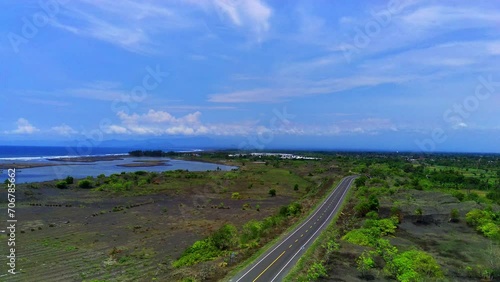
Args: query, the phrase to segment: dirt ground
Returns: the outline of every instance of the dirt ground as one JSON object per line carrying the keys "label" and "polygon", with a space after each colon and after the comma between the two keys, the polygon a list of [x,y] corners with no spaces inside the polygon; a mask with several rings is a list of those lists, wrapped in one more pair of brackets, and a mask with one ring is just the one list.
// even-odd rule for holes
{"label": "dirt ground", "polygon": [[[214,195],[200,196],[193,187],[191,195],[176,195],[162,194],[128,197],[102,197],[101,193],[80,189],[61,190],[50,188],[39,188],[30,197],[22,196],[17,200],[21,203],[16,211],[18,215],[17,240],[18,265],[22,272],[11,281],[37,281],[36,277],[43,277],[45,281],[81,281],[85,279],[115,279],[137,281],[142,277],[148,281],[154,276],[161,280],[162,272],[166,272],[163,277],[169,277],[168,267],[157,265],[163,263],[168,264],[169,260],[177,258],[186,247],[228,222],[240,225],[252,219],[260,219],[273,213],[275,208],[289,203],[292,199],[286,196],[279,196],[261,200],[243,200],[223,199],[225,209],[214,208],[209,202],[217,200],[216,205],[221,201]],[[131,261],[125,264],[107,262],[114,248],[116,253],[115,258],[125,257]],[[254,206],[260,204],[260,212],[254,209],[242,210],[243,202]]]}
{"label": "dirt ground", "polygon": [[[461,202],[451,195],[438,192],[411,190],[406,190],[381,200],[379,213],[380,217],[389,216],[390,209],[395,203],[399,203],[403,213],[403,217],[394,236],[388,238],[393,245],[397,246],[400,251],[416,248],[426,251],[434,257],[443,269],[447,281],[479,281],[475,276],[486,266],[498,269],[500,268],[500,246],[479,234],[465,222],[465,214],[473,208],[485,208],[473,201]],[[362,279],[355,263],[356,259],[366,248],[345,242],[341,242],[342,248],[331,266],[333,270],[329,272],[329,278],[322,281],[367,281]],[[371,274],[370,281],[390,281],[381,271],[374,270]],[[455,208],[460,212],[460,221],[456,223],[450,222],[450,211]],[[422,210],[422,215],[415,215],[415,210],[419,208]],[[349,213],[347,208],[344,213]]]}

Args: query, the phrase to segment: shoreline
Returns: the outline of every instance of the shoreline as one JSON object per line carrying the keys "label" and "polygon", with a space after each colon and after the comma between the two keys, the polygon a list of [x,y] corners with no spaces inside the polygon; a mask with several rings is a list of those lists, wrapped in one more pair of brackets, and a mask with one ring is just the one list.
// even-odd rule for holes
{"label": "shoreline", "polygon": [[126,158],[130,158],[130,155],[104,155],[102,156],[78,156],[72,157],[52,158],[47,158],[48,161],[71,162],[90,162],[107,161],[122,160]]}

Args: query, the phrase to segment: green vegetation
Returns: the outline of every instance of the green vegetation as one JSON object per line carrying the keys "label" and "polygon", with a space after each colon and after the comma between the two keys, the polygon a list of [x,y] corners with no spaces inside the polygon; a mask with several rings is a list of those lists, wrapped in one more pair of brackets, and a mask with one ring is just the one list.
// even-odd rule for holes
{"label": "green vegetation", "polygon": [[93,186],[93,182],[87,179],[85,179],[78,182],[78,187],[80,188],[89,189],[87,188],[92,188]]}
{"label": "green vegetation", "polygon": [[[394,279],[400,281],[428,281],[466,277],[491,281],[500,276],[500,264],[498,260],[500,253],[499,238],[500,226],[500,157],[496,155],[442,155],[380,154],[337,154],[338,161],[360,175],[354,182],[356,188],[355,195],[335,224],[338,234],[318,238],[324,248],[320,251],[308,252],[300,261],[308,261],[308,265],[300,264],[292,271],[294,278],[287,277],[287,281],[315,281],[319,279],[307,276],[309,266],[316,262],[323,264],[331,280],[375,279],[379,280]],[[326,241],[339,242],[340,248],[326,255]],[[480,234],[462,233],[467,225],[475,229]],[[405,221],[404,230],[400,231],[398,224]],[[488,250],[488,254],[477,252],[478,248]]]}
{"label": "green vegetation", "polygon": [[268,193],[271,197],[277,196],[276,195],[276,189],[270,189]]}
{"label": "green vegetation", "polygon": [[232,225],[226,224],[209,237],[201,241],[197,241],[190,247],[184,251],[180,258],[173,263],[173,267],[189,266],[200,262],[212,260],[222,255],[227,250],[235,245],[237,241],[237,229]]}
{"label": "green vegetation", "polygon": [[70,185],[74,183],[74,178],[70,176],[67,176],[64,181],[68,184]]}
{"label": "green vegetation", "polygon": [[240,251],[244,249],[254,248],[259,246],[263,238],[270,235],[270,231],[279,226],[283,225],[289,217],[295,217],[300,215],[302,207],[299,203],[293,203],[280,208],[280,212],[276,215],[267,217],[262,221],[252,220],[244,224],[239,233],[234,225],[227,224],[223,226],[208,237],[202,240],[195,242],[191,247],[187,248],[178,260],[174,261],[173,267],[189,266],[200,262],[212,260],[222,256],[228,252],[233,251]]}
{"label": "green vegetation", "polygon": [[65,181],[60,181],[56,183],[56,187],[60,189],[64,189],[68,188],[68,183]]}
{"label": "green vegetation", "polygon": [[500,240],[500,212],[495,213],[490,209],[481,210],[479,209],[474,209],[466,214],[466,222],[471,226],[475,227],[476,230],[481,233],[485,236],[492,239]]}

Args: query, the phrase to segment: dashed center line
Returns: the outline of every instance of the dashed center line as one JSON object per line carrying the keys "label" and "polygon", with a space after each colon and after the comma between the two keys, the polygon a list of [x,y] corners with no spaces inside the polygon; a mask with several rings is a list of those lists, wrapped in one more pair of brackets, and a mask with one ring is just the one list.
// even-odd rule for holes
{"label": "dashed center line", "polygon": [[280,257],[284,255],[285,251],[283,251],[273,262],[258,275],[252,282],[254,282],[264,274],[264,272],[266,272]]}

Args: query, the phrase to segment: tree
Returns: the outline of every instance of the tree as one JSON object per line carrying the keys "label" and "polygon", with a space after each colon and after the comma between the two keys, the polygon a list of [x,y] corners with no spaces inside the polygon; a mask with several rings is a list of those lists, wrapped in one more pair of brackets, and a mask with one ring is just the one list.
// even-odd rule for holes
{"label": "tree", "polygon": [[362,177],[358,177],[355,181],[355,184],[357,188],[362,187],[360,186],[365,186],[367,179],[367,177],[365,176],[360,176]]}
{"label": "tree", "polygon": [[299,189],[299,188],[298,184],[295,184],[294,187],[294,191],[298,191]]}
{"label": "tree", "polygon": [[277,196],[276,195],[276,189],[270,189],[269,192],[268,192],[271,197]]}

